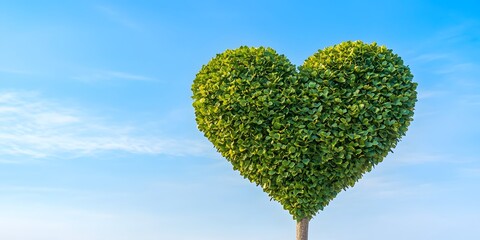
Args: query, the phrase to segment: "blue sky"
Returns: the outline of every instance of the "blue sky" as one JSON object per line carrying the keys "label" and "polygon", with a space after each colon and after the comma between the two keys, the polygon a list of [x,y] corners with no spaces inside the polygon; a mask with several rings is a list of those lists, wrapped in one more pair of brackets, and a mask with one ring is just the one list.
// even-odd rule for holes
{"label": "blue sky", "polygon": [[196,128],[193,112],[190,87],[196,73],[216,54],[243,45],[272,47],[298,65],[319,49],[348,40],[375,41],[392,49],[409,65],[419,85],[419,97],[413,122],[409,130],[392,154],[352,188],[342,193],[310,222],[310,238],[328,240],[478,239],[480,216],[480,158],[477,152],[480,145],[480,78],[480,5],[473,1],[211,1],[0,1],[0,239],[17,240],[47,240],[163,239],[180,240],[267,239],[286,240],[295,238],[295,224],[290,215],[258,188],[234,172]]}

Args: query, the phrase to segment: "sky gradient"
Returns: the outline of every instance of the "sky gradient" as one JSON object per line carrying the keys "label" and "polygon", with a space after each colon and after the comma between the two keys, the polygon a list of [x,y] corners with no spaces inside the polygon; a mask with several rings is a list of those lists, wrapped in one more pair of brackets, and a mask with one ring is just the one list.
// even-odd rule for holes
{"label": "sky gradient", "polygon": [[480,14],[480,5],[475,1],[329,1],[193,1],[0,1],[0,240],[125,240],[130,239],[153,240],[241,240],[287,240],[295,238],[295,224],[291,216],[257,187],[241,177],[216,151],[197,129],[193,111],[190,86],[200,68],[218,53],[244,45],[272,47],[298,65],[319,49],[348,40],[360,40],[385,45],[401,56],[413,73],[419,95],[413,122],[406,135],[390,155],[352,188],[342,192],[310,222],[310,239],[330,240],[480,239],[480,158],[478,153],[480,130]]}

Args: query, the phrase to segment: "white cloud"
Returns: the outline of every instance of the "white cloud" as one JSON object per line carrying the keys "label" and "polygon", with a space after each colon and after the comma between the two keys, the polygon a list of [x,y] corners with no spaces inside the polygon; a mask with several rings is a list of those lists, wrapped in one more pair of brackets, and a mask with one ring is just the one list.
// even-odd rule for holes
{"label": "white cloud", "polygon": [[474,178],[479,177],[480,177],[480,167],[472,167],[470,168],[461,168],[459,169],[459,173],[461,176]]}
{"label": "white cloud", "polygon": [[73,79],[82,81],[87,82],[105,81],[114,80],[119,80],[140,81],[155,81],[155,79],[150,77],[141,75],[123,72],[117,71],[113,71],[99,70],[97,71],[93,71],[89,73],[77,76],[74,76]]}
{"label": "white cloud", "polygon": [[369,175],[359,181],[355,187],[355,193],[357,198],[372,199],[386,199],[398,201],[407,199],[416,198],[427,195],[433,195],[438,194],[439,190],[437,186],[424,182],[410,182],[391,176],[386,176],[376,174],[378,175]]}
{"label": "white cloud", "polygon": [[139,30],[141,29],[140,25],[129,17],[124,13],[119,11],[119,10],[112,7],[103,5],[104,6],[96,6],[95,9],[106,17],[111,21],[120,25],[126,28],[134,30]]}
{"label": "white cloud", "polygon": [[459,101],[459,104],[468,107],[476,106],[480,106],[480,94],[475,94],[477,95],[466,95],[461,97]]}
{"label": "white cloud", "polygon": [[0,73],[13,74],[19,74],[21,75],[30,74],[32,73],[24,70],[15,69],[11,68],[0,68]]}
{"label": "white cloud", "polygon": [[425,164],[437,162],[450,162],[452,158],[452,156],[444,154],[433,153],[423,152],[414,152],[404,151],[408,149],[403,149],[403,151],[401,151],[397,154],[392,155],[390,161],[392,161],[396,163],[408,165],[417,164]]}
{"label": "white cloud", "polygon": [[0,92],[0,163],[10,163],[31,161],[48,158],[62,158],[66,156],[72,158],[109,151],[123,152],[137,154],[162,154],[178,156],[187,155],[198,155],[211,154],[212,148],[205,140],[179,139],[162,137],[151,134],[150,135],[140,134],[140,129],[130,126],[113,124],[72,107],[62,105],[56,102],[42,99],[38,94],[21,92]]}
{"label": "white cloud", "polygon": [[0,190],[3,194],[8,193],[19,193],[17,192],[26,193],[42,193],[40,194],[49,193],[73,193],[73,191],[68,189],[52,187],[34,187],[28,186],[8,185],[0,185]]}
{"label": "white cloud", "polygon": [[416,62],[425,63],[436,61],[448,59],[451,57],[450,55],[442,53],[423,53],[411,59],[412,62]]}
{"label": "white cloud", "polygon": [[478,87],[477,80],[479,63],[476,57],[478,53],[474,43],[477,37],[476,35],[479,24],[479,22],[465,21],[458,24],[453,24],[438,31],[430,35],[430,37],[419,42],[411,51],[412,54],[408,62],[412,63],[412,71],[416,77],[415,79],[419,80],[420,86],[431,83],[444,88],[446,86],[438,83],[449,83],[450,90],[455,90],[455,86],[468,89],[474,86]]}
{"label": "white cloud", "polygon": [[441,91],[425,90],[419,89],[418,92],[418,97],[417,95],[418,100],[430,99],[431,98],[442,96],[446,95],[448,93],[445,91]]}
{"label": "white cloud", "polygon": [[453,74],[464,73],[472,71],[478,69],[476,65],[476,64],[469,62],[461,62],[459,63],[447,64],[436,70],[435,73],[442,75],[447,74]]}

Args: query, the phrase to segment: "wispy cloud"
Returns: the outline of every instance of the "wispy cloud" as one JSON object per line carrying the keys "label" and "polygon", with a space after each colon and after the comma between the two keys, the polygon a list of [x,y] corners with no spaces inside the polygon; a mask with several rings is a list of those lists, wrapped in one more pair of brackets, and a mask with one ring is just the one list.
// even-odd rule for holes
{"label": "wispy cloud", "polygon": [[0,67],[0,73],[12,74],[21,75],[31,74],[31,72],[23,70],[11,68],[8,68]]}
{"label": "wispy cloud", "polygon": [[102,14],[108,19],[113,22],[118,24],[126,28],[134,30],[140,30],[141,28],[139,24],[124,13],[115,8],[111,6],[108,6],[103,5],[99,6],[96,6],[95,9]]}
{"label": "wispy cloud", "polygon": [[476,57],[478,54],[478,29],[480,25],[478,22],[465,21],[460,23],[451,25],[439,30],[432,34],[426,39],[420,41],[412,51],[413,55],[410,59],[414,67],[417,66],[419,72],[424,71],[432,72],[436,74],[435,79],[446,77],[446,78],[451,79],[465,78],[466,75],[472,76],[472,73],[475,77],[478,72],[479,63]]}
{"label": "wispy cloud", "polygon": [[[88,239],[92,240],[115,239],[121,240],[134,239],[138,238],[147,240],[160,239],[191,239],[195,236],[190,236],[183,238],[175,238],[181,230],[178,226],[182,225],[180,221],[169,219],[161,215],[160,216],[149,213],[130,211],[120,208],[115,211],[108,209],[95,209],[83,206],[68,206],[49,204],[29,203],[25,205],[17,204],[0,205],[1,216],[0,214],[0,236],[4,239],[17,239],[28,240],[51,239],[62,239],[77,240]],[[163,226],[159,230],[159,226]]]}
{"label": "wispy cloud", "polygon": [[480,177],[480,167],[473,167],[469,168],[461,168],[459,169],[459,173],[461,176],[475,178]]}
{"label": "wispy cloud", "polygon": [[412,62],[416,62],[425,63],[442,60],[448,59],[450,57],[448,54],[442,53],[423,53],[425,54],[421,54],[411,59]]}
{"label": "wispy cloud", "polygon": [[136,74],[129,73],[125,72],[115,71],[97,70],[99,71],[94,71],[84,74],[76,76],[73,77],[73,79],[82,81],[87,82],[110,81],[117,80],[140,81],[155,81],[155,79],[150,77]]}
{"label": "wispy cloud", "polygon": [[407,152],[403,151],[398,154],[396,154],[392,157],[394,162],[404,165],[420,164],[424,164],[438,162],[450,162],[452,157],[448,155],[444,155],[440,154],[424,152]]}
{"label": "wispy cloud", "polygon": [[25,193],[25,192],[30,193],[65,193],[74,192],[71,190],[62,188],[48,187],[35,187],[27,186],[7,185],[0,185],[0,191],[3,193],[15,192],[14,193],[20,192]]}
{"label": "wispy cloud", "polygon": [[447,94],[447,92],[445,91],[441,91],[427,90],[419,89],[418,92],[418,97],[417,95],[418,100],[421,100],[428,99],[440,96]]}
{"label": "wispy cloud", "polygon": [[480,106],[480,94],[476,94],[478,95],[466,95],[461,97],[459,103],[460,104],[469,107],[476,106]]}
{"label": "wispy cloud", "polygon": [[430,38],[423,42],[420,46],[423,48],[435,48],[440,45],[463,44],[466,42],[469,42],[474,39],[478,33],[478,28],[480,24],[479,22],[471,21],[464,21],[456,24],[453,24],[442,29],[432,34]]}
{"label": "wispy cloud", "polygon": [[355,187],[358,194],[366,198],[385,198],[390,199],[407,198],[412,196],[417,197],[426,194],[427,192],[431,193],[439,190],[436,187],[426,183],[418,183],[408,182],[397,180],[391,177],[379,176],[370,176],[363,179],[361,179]]}
{"label": "wispy cloud", "polygon": [[136,154],[162,154],[178,156],[189,155],[202,155],[211,152],[211,147],[206,141],[187,139],[180,139],[141,134],[141,129],[127,125],[113,124],[71,106],[65,106],[54,101],[44,100],[39,94],[20,92],[0,92],[0,162],[6,163],[21,162],[50,158],[62,158],[66,156],[73,158],[88,155],[94,155],[101,152],[110,151],[124,152]]}
{"label": "wispy cloud", "polygon": [[476,65],[476,64],[469,62],[464,62],[460,63],[456,63],[448,64],[445,66],[436,70],[435,73],[442,75],[445,74],[456,74],[463,73],[478,69]]}

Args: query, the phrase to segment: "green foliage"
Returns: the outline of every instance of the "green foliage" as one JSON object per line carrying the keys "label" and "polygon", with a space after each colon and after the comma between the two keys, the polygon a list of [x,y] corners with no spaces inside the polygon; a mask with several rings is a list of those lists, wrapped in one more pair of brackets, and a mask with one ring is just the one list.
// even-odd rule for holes
{"label": "green foliage", "polygon": [[348,41],[319,51],[309,58],[297,69],[285,56],[277,54],[272,48],[242,47],[219,54],[200,70],[192,85],[195,112],[198,127],[240,174],[263,188],[266,193],[281,204],[298,221],[305,217],[311,218],[341,191],[352,186],[375,165],[382,161],[405,133],[412,119],[416,96],[416,83],[412,82],[413,75],[398,55],[383,46]]}

